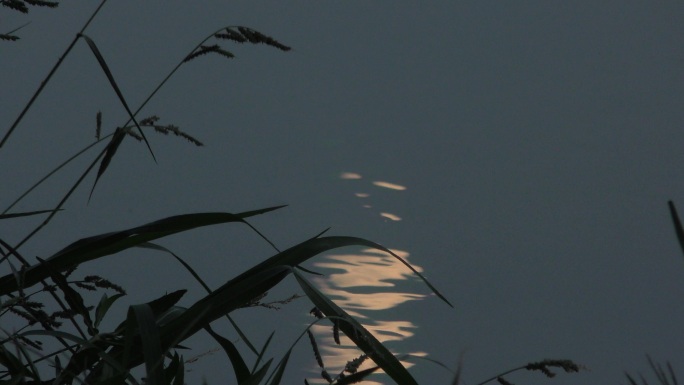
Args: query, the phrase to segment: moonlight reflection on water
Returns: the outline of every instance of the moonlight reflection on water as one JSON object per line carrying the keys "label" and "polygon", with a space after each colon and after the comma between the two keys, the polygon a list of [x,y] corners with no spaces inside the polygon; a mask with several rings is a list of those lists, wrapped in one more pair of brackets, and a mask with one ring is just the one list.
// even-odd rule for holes
{"label": "moonlight reflection on water", "polygon": [[[423,299],[426,295],[401,291],[401,282],[415,278],[414,274],[398,260],[390,255],[373,249],[366,249],[356,254],[331,254],[315,264],[316,270],[321,272],[332,271],[324,277],[315,279],[317,286],[336,303],[361,323],[382,343],[397,343],[413,336],[417,326],[410,321],[393,319],[393,310],[406,302]],[[362,352],[346,337],[340,334],[340,346],[335,343],[331,326],[321,323],[312,328],[328,373],[334,377],[343,370],[347,362],[359,357]],[[410,253],[400,250],[391,250],[406,260]],[[426,352],[410,352],[403,351],[394,353],[410,354],[416,356],[426,356]],[[373,366],[372,361],[367,360],[361,368],[365,369]],[[311,383],[326,383],[323,379],[308,381]],[[422,272],[422,267],[414,265],[417,271]],[[402,361],[407,368],[413,363]],[[380,382],[368,381],[369,384],[383,384]],[[318,372],[320,368],[315,368],[311,372]],[[389,344],[390,351],[393,344]]]}

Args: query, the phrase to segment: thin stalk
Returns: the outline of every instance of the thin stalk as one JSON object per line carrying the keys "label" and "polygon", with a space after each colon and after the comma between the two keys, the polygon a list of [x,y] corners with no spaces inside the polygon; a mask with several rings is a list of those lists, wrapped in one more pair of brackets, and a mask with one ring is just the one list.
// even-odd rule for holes
{"label": "thin stalk", "polygon": [[[88,146],[70,158],[65,162],[32,186],[7,208],[3,213],[7,213],[10,209],[28,194],[64,166],[93,146],[113,134],[111,134]],[[183,60],[180,61],[149,95],[137,109],[131,114],[135,117],[161,88],[177,71],[184,62],[187,55],[185,55]],[[55,213],[53,212],[45,221],[19,244],[15,247],[17,249],[51,220]],[[210,34],[206,37],[189,52],[193,52],[217,33],[229,27],[223,27]],[[60,208],[73,191],[81,182],[85,176],[84,173],[56,208]],[[31,104],[44,85],[61,62],[61,58],[60,60],[43,84],[29,104]],[[82,33],[98,11],[104,4],[107,0],[103,0],[100,6],[85,25],[81,32]],[[4,142],[28,108],[27,106],[15,123],[10,131],[3,140]],[[123,126],[126,126],[133,120],[129,118]],[[88,172],[93,168],[94,164],[92,164],[87,171]],[[65,56],[71,48],[71,45],[64,55]],[[77,39],[71,44],[73,45],[80,35],[77,35]],[[3,145],[0,142],[0,147]],[[100,158],[102,154],[96,160]]]}
{"label": "thin stalk", "polygon": [[86,170],[82,174],[76,182],[70,189],[67,193],[57,205],[54,210],[45,220],[13,248],[18,249],[34,235],[50,222],[54,215],[59,211],[76,189],[95,166],[100,158],[104,155],[107,148],[105,147]]}
{"label": "thin stalk", "polygon": [[102,138],[87,146],[75,154],[59,165],[54,169],[38,181],[28,189],[5,209],[1,214],[6,214],[18,203],[27,195],[58,171],[72,161],[85,152],[99,143],[112,136],[114,134],[110,134]]}
{"label": "thin stalk", "polygon": [[[184,56],[184,57],[170,72],[143,102],[133,114],[134,117],[140,112],[151,99],[161,88],[175,73],[185,62],[185,60],[189,54]],[[206,37],[191,50],[190,53],[191,54],[196,51],[199,47],[216,34],[222,30],[235,26],[229,26],[227,27],[223,27],[210,34]],[[129,124],[131,121],[130,119],[123,125],[125,126]]]}
{"label": "thin stalk", "polygon": [[41,83],[39,87],[24,108],[0,142],[0,148],[2,148],[5,143],[23,118],[54,74],[75,45],[81,35],[86,29],[100,10],[103,7],[107,0],[103,0],[98,7],[87,21],[71,43],[44,80]]}

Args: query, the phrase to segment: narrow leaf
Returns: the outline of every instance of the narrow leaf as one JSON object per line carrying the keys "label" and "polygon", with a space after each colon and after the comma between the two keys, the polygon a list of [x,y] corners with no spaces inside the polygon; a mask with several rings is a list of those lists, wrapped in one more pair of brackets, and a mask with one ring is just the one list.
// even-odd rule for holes
{"label": "narrow leaf", "polygon": [[116,82],[113,75],[96,45],[94,41],[82,32],[77,35],[85,40],[99,63],[101,68],[105,74],[123,106],[129,115],[129,117],[134,123],[138,129],[146,144],[150,153],[155,161],[156,163],[156,159],[150,145],[145,136],[141,128],[136,120]]}
{"label": "narrow leaf", "polygon": [[94,182],[90,192],[89,199],[91,198],[98,181],[107,169],[110,163],[126,135],[125,130],[121,128],[117,128],[109,143],[107,145],[104,151],[104,155],[101,162]]}
{"label": "narrow leaf", "polygon": [[275,331],[273,331],[269,336],[267,340],[262,348],[259,353],[252,370],[252,374],[254,372],[260,363],[274,335]]}
{"label": "narrow leaf", "polygon": [[[275,210],[285,206],[278,206],[236,214],[226,213],[199,213],[174,216],[129,229],[99,235],[82,239],[73,243],[45,260],[57,271],[62,271],[85,262],[116,253],[152,240],[200,227],[233,222],[243,222],[246,218]],[[50,273],[40,263],[25,270],[24,287],[29,287],[48,277]],[[5,295],[18,289],[17,281],[11,273],[0,278],[0,295]]]}
{"label": "narrow leaf", "polygon": [[98,328],[101,322],[104,318],[108,311],[115,301],[125,295],[121,293],[116,294],[109,298],[105,292],[103,295],[96,308],[95,315],[94,327]]}
{"label": "narrow leaf", "polygon": [[141,341],[146,370],[147,378],[146,383],[152,385],[165,385],[162,362],[163,364],[163,358],[159,334],[159,328],[156,322],[155,316],[150,305],[145,304],[131,306],[131,310],[135,313],[137,324],[140,331]]}
{"label": "narrow leaf", "polygon": [[238,384],[241,384],[249,378],[251,374],[242,357],[233,343],[229,340],[217,334],[208,325],[205,329],[222,347],[228,356],[232,364],[233,368]]}
{"label": "narrow leaf", "polygon": [[670,212],[675,229],[676,235],[683,252],[684,252],[684,227],[683,227],[677,212],[675,205],[673,201],[668,201],[668,204]]}
{"label": "narrow leaf", "polygon": [[285,355],[281,360],[278,366],[275,371],[272,375],[273,376],[268,385],[279,385],[282,380],[283,375],[291,354],[292,350],[293,349],[289,349]]}
{"label": "narrow leaf", "polygon": [[258,370],[249,378],[243,383],[239,384],[240,385],[256,385],[260,384],[262,379],[263,379],[267,372],[271,364],[273,359],[271,359],[268,361]]}
{"label": "narrow leaf", "polygon": [[5,219],[36,215],[48,213],[52,213],[56,211],[61,211],[61,209],[59,210],[42,210],[27,212],[8,214],[0,214],[0,220]]}

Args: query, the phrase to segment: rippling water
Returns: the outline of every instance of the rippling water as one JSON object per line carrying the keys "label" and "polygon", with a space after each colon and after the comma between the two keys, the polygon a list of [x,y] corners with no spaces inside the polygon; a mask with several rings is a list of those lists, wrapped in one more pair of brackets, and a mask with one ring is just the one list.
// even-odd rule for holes
{"label": "rippling water", "polygon": [[[335,302],[358,320],[382,343],[401,342],[413,336],[417,326],[409,320],[393,317],[393,310],[410,301],[422,300],[426,295],[407,292],[402,289],[402,281],[413,278],[414,274],[393,256],[373,249],[366,249],[356,254],[330,254],[314,265],[320,272],[333,271],[324,278],[314,279],[319,288]],[[334,340],[332,327],[320,324],[312,328],[327,372],[333,377],[342,372],[348,363],[359,357],[363,353],[347,338],[341,335],[339,346]],[[396,254],[408,261],[409,252],[400,250],[391,250]],[[360,369],[370,368],[373,364],[371,360],[366,360]],[[426,352],[417,351],[408,353],[417,356],[425,356]],[[327,383],[322,379],[310,381],[312,383]],[[406,367],[412,366],[412,362],[402,361]],[[321,368],[314,368],[311,373],[320,372]],[[421,266],[414,266],[421,273]],[[370,384],[382,384],[370,380]]]}

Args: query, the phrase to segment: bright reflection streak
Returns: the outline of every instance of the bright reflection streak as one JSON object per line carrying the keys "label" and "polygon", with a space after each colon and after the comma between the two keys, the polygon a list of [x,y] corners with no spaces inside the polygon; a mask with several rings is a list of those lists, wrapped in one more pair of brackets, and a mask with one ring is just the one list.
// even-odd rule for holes
{"label": "bright reflection streak", "polygon": [[373,184],[379,187],[388,188],[388,189],[397,190],[401,191],[406,190],[406,187],[401,185],[391,183],[383,181],[374,181]]}
{"label": "bright reflection streak", "polygon": [[401,221],[402,218],[396,215],[389,213],[383,212],[379,214],[381,215],[380,216],[387,218],[393,221]]}
{"label": "bright reflection streak", "polygon": [[[326,269],[333,271],[326,278],[313,278],[318,287],[336,303],[354,317],[381,342],[399,342],[413,336],[417,326],[406,320],[387,319],[393,314],[391,310],[406,302],[423,299],[426,295],[399,291],[398,284],[408,279],[415,279],[415,275],[397,259],[386,253],[373,249],[366,249],[357,254],[331,254],[313,265],[324,274]],[[363,354],[344,334],[340,332],[340,346],[335,343],[332,336],[332,327],[329,322],[323,321],[312,328],[327,371],[333,378],[342,371],[347,363]],[[409,253],[401,250],[391,250],[403,259],[408,259]],[[325,384],[324,379],[311,377],[307,380],[313,384]],[[367,369],[375,365],[369,358],[359,370]],[[411,355],[426,356],[426,352],[410,352]],[[365,380],[365,384],[383,385],[379,382]],[[414,365],[410,362],[401,362],[406,368]],[[316,367],[311,373],[320,373],[320,368]],[[417,271],[422,272],[422,267],[413,265]]]}
{"label": "bright reflection streak", "polygon": [[362,177],[361,175],[357,173],[348,172],[344,172],[340,174],[340,178],[343,179],[361,179]]}
{"label": "bright reflection streak", "polygon": [[355,196],[361,198],[366,198],[370,196],[370,194],[366,193],[355,193]]}

